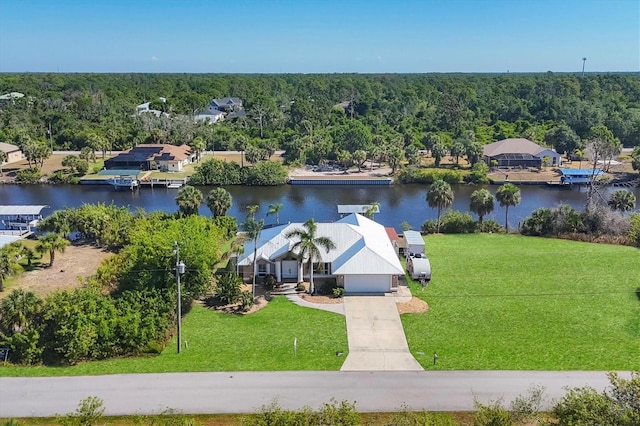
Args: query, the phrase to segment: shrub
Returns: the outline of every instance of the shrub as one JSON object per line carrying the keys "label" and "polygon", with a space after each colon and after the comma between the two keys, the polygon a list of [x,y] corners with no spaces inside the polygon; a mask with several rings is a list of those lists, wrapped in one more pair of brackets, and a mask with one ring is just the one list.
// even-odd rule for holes
{"label": "shrub", "polygon": [[217,282],[216,289],[216,296],[221,302],[225,304],[229,304],[236,303],[239,299],[241,295],[241,281],[237,275],[232,273],[233,274],[226,274],[219,278]]}
{"label": "shrub", "polygon": [[267,275],[264,279],[263,286],[266,291],[272,291],[274,288],[276,284],[276,277],[273,275]]}
{"label": "shrub", "polygon": [[423,168],[419,168],[415,166],[408,166],[401,170],[398,175],[398,181],[401,183],[421,183],[430,184],[437,180],[443,180],[448,183],[453,184],[463,182],[463,175],[461,172],[454,170],[441,169]]}
{"label": "shrub", "polygon": [[239,298],[240,300],[241,310],[245,311],[249,310],[254,304],[254,298],[252,293],[248,291],[242,291]]}
{"label": "shrub", "polygon": [[477,229],[479,232],[486,233],[499,233],[504,231],[504,229],[496,220],[490,219],[491,220],[486,220],[481,224],[479,224]]}
{"label": "shrub", "polygon": [[296,287],[296,291],[297,291],[301,292],[306,290],[306,288],[304,284],[302,283],[298,283]]}
{"label": "shrub", "polygon": [[65,416],[58,415],[57,419],[62,426],[89,426],[98,424],[101,420],[105,409],[103,402],[100,398],[92,396],[80,401],[75,412],[66,414]]}
{"label": "shrub", "polygon": [[437,232],[437,225],[436,221],[431,220],[427,220],[422,224],[421,231],[424,234],[436,234]]}
{"label": "shrub", "polygon": [[288,178],[287,170],[281,163],[273,161],[261,161],[254,166],[249,168],[246,184],[258,186],[272,186],[283,185],[287,183],[287,176]]}
{"label": "shrub", "polygon": [[[448,210],[440,217],[440,232],[446,234],[454,234],[471,233],[475,232],[477,226],[471,215],[465,212],[465,213],[454,210]],[[422,226],[422,233],[432,234],[436,233],[437,225],[436,221],[425,221]]]}
{"label": "shrub", "polygon": [[21,183],[33,184],[38,183],[41,177],[40,167],[34,167],[20,170],[16,173],[16,182]]}
{"label": "shrub", "polygon": [[476,412],[474,415],[474,426],[511,426],[515,425],[511,415],[502,405],[501,400],[490,401],[488,405],[483,405],[477,401],[475,402]]}
{"label": "shrub", "polygon": [[339,298],[343,297],[345,293],[345,289],[341,287],[334,287],[332,291],[334,299],[335,298]]}
{"label": "shrub", "polygon": [[489,181],[488,175],[489,167],[483,162],[478,162],[472,167],[472,171],[466,176],[464,177],[464,181],[470,183],[474,183],[479,184],[488,183]]}
{"label": "shrub", "polygon": [[534,236],[547,236],[552,234],[554,230],[553,223],[553,213],[551,209],[547,208],[541,208],[534,211],[531,216],[525,219],[522,225],[521,232],[523,235]]}
{"label": "shrub", "polygon": [[632,244],[633,244],[637,247],[640,247],[640,213],[635,213],[630,216],[630,228],[627,235]]}

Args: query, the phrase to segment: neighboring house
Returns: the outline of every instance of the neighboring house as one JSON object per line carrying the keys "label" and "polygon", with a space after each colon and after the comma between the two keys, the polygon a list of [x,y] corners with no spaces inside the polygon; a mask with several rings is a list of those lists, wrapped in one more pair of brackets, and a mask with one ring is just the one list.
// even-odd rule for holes
{"label": "neighboring house", "polygon": [[[151,102],[146,102],[137,106],[136,107],[136,114],[149,113],[154,115],[157,117],[164,116],[168,116],[170,115],[166,113],[159,110],[153,109],[150,108],[150,106]],[[166,98],[160,97],[159,99],[161,102],[166,103]]]}
{"label": "neighboring house", "polygon": [[7,160],[3,164],[13,163],[25,159],[24,155],[18,146],[12,144],[4,143],[0,142],[0,151],[7,153]]}
{"label": "neighboring house", "polygon": [[243,104],[241,99],[233,97],[225,97],[227,98],[214,99],[211,101],[210,106],[220,111],[227,112],[238,111],[243,109]]}
{"label": "neighboring house", "polygon": [[[317,223],[317,236],[330,238],[336,247],[327,253],[321,248],[322,263],[315,263],[314,279],[332,279],[348,293],[379,293],[397,291],[398,276],[405,275],[402,266],[391,242],[383,226],[361,215],[354,213],[332,223]],[[270,274],[275,276],[277,282],[301,282],[309,277],[307,258],[301,264],[292,248],[297,240],[284,237],[290,232],[296,229],[303,229],[303,223],[293,223],[262,230],[257,246],[257,275],[263,277]],[[253,270],[254,241],[246,241],[243,254],[238,257],[237,265],[244,279],[251,279]]]}
{"label": "neighboring house", "polygon": [[17,92],[11,92],[6,94],[0,95],[0,101],[10,101],[14,102],[17,99],[23,98],[25,95],[21,93]]}
{"label": "neighboring house", "polygon": [[105,169],[112,169],[158,170],[170,172],[179,172],[183,170],[183,167],[197,160],[196,153],[192,153],[191,148],[187,145],[176,146],[167,144],[141,144],[105,161]]}
{"label": "neighboring house", "polygon": [[396,231],[393,227],[385,227],[385,230],[391,242],[393,247],[396,254],[397,255],[399,255],[399,239],[400,239]]}
{"label": "neighboring house", "polygon": [[225,113],[219,110],[209,106],[206,110],[194,116],[194,121],[201,121],[208,122],[212,124],[217,122],[223,120],[225,116]]}
{"label": "neighboring house", "polygon": [[523,138],[513,138],[511,139],[506,139],[490,144],[484,146],[484,159],[488,166],[507,167],[542,167],[545,156],[549,158],[549,166],[557,167],[562,165],[562,157],[555,150],[541,146]]}
{"label": "neighboring house", "polygon": [[226,119],[230,119],[247,116],[243,108],[242,100],[235,98],[227,97],[229,98],[213,99],[207,108],[207,109],[194,116],[195,121],[208,121],[212,123]]}

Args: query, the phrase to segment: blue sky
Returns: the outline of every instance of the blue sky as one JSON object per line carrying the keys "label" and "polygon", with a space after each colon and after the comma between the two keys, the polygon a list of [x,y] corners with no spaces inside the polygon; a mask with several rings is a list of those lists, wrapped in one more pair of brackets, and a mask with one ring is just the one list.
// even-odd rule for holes
{"label": "blue sky", "polygon": [[581,70],[583,57],[587,58],[585,71],[640,71],[640,0],[444,0],[436,1],[384,0],[246,0],[175,0],[0,0],[0,72],[156,72],[271,73],[486,72],[568,72]]}

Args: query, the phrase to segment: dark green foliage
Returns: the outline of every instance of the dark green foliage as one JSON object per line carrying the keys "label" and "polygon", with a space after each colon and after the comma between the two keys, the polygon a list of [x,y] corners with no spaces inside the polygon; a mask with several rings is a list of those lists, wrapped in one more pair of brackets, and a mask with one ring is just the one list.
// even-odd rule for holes
{"label": "dark green foliage", "polygon": [[[447,210],[440,218],[440,232],[446,234],[457,234],[472,233],[476,231],[478,225],[477,224],[469,213],[455,210]],[[437,221],[426,221],[422,227],[422,232],[429,234],[436,233],[437,231]]]}
{"label": "dark green foliage", "polygon": [[240,295],[240,305],[242,310],[245,311],[249,310],[254,304],[255,302],[252,292],[248,291],[242,291]]}
{"label": "dark green foliage", "polygon": [[640,213],[635,213],[630,216],[630,228],[627,235],[632,244],[640,248]]}
{"label": "dark green foliage", "polygon": [[39,167],[30,168],[19,170],[16,174],[16,182],[21,183],[29,184],[33,184],[38,183],[42,176]]}
{"label": "dark green foliage", "polygon": [[489,168],[486,163],[482,162],[477,162],[479,163],[474,164],[471,171],[468,175],[464,176],[464,181],[469,183],[484,184],[489,183],[488,172],[489,172]]}
{"label": "dark green foliage", "polygon": [[590,425],[613,426],[637,426],[640,422],[640,373],[635,372],[630,379],[622,379],[615,373],[609,373],[609,379],[612,387],[606,392],[600,393],[589,387],[570,389],[566,395],[554,406],[553,413],[557,420],[557,424],[561,426],[586,426]]}
{"label": "dark green foliage", "polygon": [[515,426],[515,422],[512,418],[511,413],[504,408],[500,399],[496,401],[490,401],[488,405],[481,404],[478,400],[475,403],[476,412],[474,415],[474,426]]}
{"label": "dark green foliage", "polygon": [[400,170],[397,178],[400,183],[421,183],[430,184],[438,180],[443,180],[448,183],[453,184],[459,183],[463,181],[463,173],[456,170],[444,170],[438,169],[420,168],[413,166],[409,166]]}
{"label": "dark green foliage", "polygon": [[214,185],[218,186],[229,185],[238,185],[244,183],[246,179],[247,168],[243,168],[238,164],[234,162],[226,162],[216,159],[208,159],[195,167],[195,173],[188,179],[191,185],[205,186]]}
{"label": "dark green foliage", "polygon": [[103,402],[100,398],[91,396],[79,402],[78,407],[75,412],[66,414],[65,416],[57,415],[57,419],[61,426],[94,426],[101,422],[105,409]]}
{"label": "dark green foliage", "polygon": [[230,216],[225,215],[223,216],[217,216],[213,219],[213,223],[219,228],[224,230],[226,238],[229,239],[234,238],[238,230],[237,222],[236,222],[235,218]]}
{"label": "dark green foliage", "polygon": [[497,233],[504,232],[504,228],[496,221],[492,219],[490,220],[486,220],[479,224],[478,225],[477,231],[483,233]]}
{"label": "dark green foliage", "polygon": [[241,280],[236,274],[226,274],[218,277],[215,290],[215,297],[223,304],[232,304],[237,302],[241,296]]}
{"label": "dark green foliage", "polygon": [[263,284],[263,288],[267,291],[272,291],[274,288],[276,284],[276,278],[274,275],[270,274],[264,278]]}
{"label": "dark green foliage", "polygon": [[336,287],[332,289],[332,294],[334,298],[339,298],[343,297],[345,293],[345,289],[342,287]]}
{"label": "dark green foliage", "polygon": [[360,417],[355,408],[355,403],[344,401],[339,402],[332,399],[329,403],[325,403],[319,410],[315,411],[308,407],[305,407],[297,411],[284,410],[275,401],[267,406],[263,406],[258,414],[250,420],[247,424],[257,426],[296,426],[300,425],[315,426],[329,425],[342,426],[356,426],[362,424]]}
{"label": "dark green foliage", "polygon": [[249,169],[245,184],[256,186],[274,186],[286,184],[288,175],[287,170],[281,163],[273,161],[261,161]]}

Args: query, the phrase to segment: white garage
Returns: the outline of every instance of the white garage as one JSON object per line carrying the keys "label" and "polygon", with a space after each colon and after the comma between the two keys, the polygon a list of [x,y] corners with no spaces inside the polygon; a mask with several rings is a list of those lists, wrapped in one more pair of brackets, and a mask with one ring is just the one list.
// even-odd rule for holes
{"label": "white garage", "polygon": [[382,293],[389,292],[391,287],[391,277],[388,275],[369,274],[365,275],[344,275],[344,284],[345,292],[350,294],[355,293]]}

